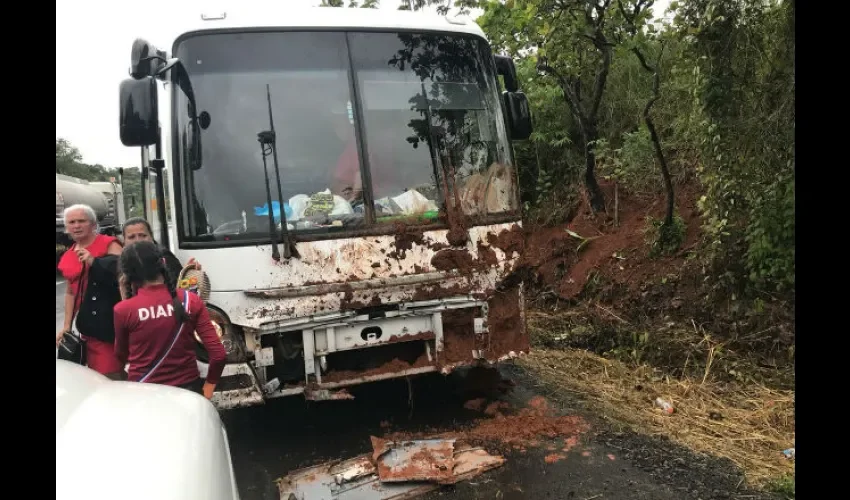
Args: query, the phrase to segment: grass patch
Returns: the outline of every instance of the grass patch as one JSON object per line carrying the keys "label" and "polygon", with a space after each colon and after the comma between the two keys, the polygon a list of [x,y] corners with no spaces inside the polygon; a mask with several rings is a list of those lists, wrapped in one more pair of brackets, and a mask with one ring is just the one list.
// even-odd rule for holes
{"label": "grass patch", "polygon": [[[719,336],[691,321],[672,321],[669,317],[653,320],[644,317],[636,320],[625,319],[623,310],[599,303],[582,303],[562,312],[529,311],[528,315],[532,346],[536,348],[553,349],[573,348],[587,350],[608,359],[614,359],[630,364],[647,364],[672,377],[697,379],[703,381],[753,383],[780,390],[794,390],[795,376],[793,368],[793,354],[785,354],[776,347],[769,348],[776,353],[765,356],[764,335]],[[773,363],[764,362],[769,357]]]}
{"label": "grass patch", "polygon": [[[758,487],[764,487],[771,482],[793,473],[793,461],[785,460],[780,451],[792,446],[795,431],[793,391],[780,391],[756,384],[732,384],[664,376],[649,366],[628,364],[578,349],[550,350],[535,350],[520,361],[521,366],[530,372],[553,391],[579,394],[602,415],[635,431],[650,435],[666,435],[675,441],[698,451],[730,459],[743,470],[749,482]],[[674,404],[675,412],[671,415],[664,415],[653,405],[658,396]]]}
{"label": "grass patch", "polygon": [[795,478],[793,474],[790,474],[774,480],[769,483],[767,489],[779,495],[784,499],[789,500],[795,500]]}

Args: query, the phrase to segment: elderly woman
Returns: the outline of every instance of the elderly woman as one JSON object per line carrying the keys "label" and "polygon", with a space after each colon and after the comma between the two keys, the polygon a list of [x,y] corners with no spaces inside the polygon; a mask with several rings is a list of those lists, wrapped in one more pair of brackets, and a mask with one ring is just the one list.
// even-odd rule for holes
{"label": "elderly woman", "polygon": [[64,332],[72,330],[72,322],[76,313],[76,327],[85,343],[87,363],[90,368],[111,378],[123,378],[124,370],[114,353],[114,330],[112,309],[120,299],[117,281],[117,257],[123,251],[120,242],[114,237],[98,234],[96,214],[89,205],[77,204],[64,209],[64,219],[66,231],[74,243],[61,257],[58,267],[67,282],[64,313],[64,327],[57,333],[56,340],[58,346]]}

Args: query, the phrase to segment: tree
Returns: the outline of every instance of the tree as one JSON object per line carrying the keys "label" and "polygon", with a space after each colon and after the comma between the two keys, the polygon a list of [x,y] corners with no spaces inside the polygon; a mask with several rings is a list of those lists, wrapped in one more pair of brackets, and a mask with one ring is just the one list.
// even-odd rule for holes
{"label": "tree", "polygon": [[477,7],[482,2],[478,0],[400,0],[400,4],[397,10],[403,10],[418,11],[429,6],[436,6],[437,13],[441,15],[446,15],[454,8],[458,8],[458,14],[468,14],[471,8]]}
{"label": "tree", "polygon": [[73,175],[76,165],[81,161],[82,157],[78,149],[72,145],[68,140],[61,138],[56,138],[56,173],[58,174]]}
{"label": "tree", "polygon": [[508,0],[504,3],[491,1],[484,6],[486,12],[479,21],[495,43],[513,54],[536,52],[539,72],[554,78],[562,93],[565,103],[580,132],[585,164],[584,182],[592,209],[596,212],[605,211],[605,199],[596,179],[596,144],[599,139],[598,116],[612,60],[612,32],[617,31],[622,20],[617,16],[610,0]]}
{"label": "tree", "polygon": [[644,29],[654,0],[637,0],[627,9],[624,5],[622,0],[617,0],[617,5],[622,16],[626,22],[626,31],[630,37],[631,50],[635,55],[644,69],[653,76],[653,93],[643,109],[643,118],[649,132],[661,171],[667,196],[667,202],[664,220],[660,228],[660,242],[663,247],[667,244],[668,236],[673,229],[674,201],[675,197],[670,173],[657,130],[650,114],[652,108],[660,98],[660,63],[664,49],[662,44],[654,67],[649,64],[645,53],[647,44],[654,41],[648,29]]}
{"label": "tree", "polygon": [[[348,8],[370,8],[374,9],[379,7],[379,0],[363,0],[361,4],[356,0],[349,0]],[[321,0],[320,7],[345,7],[345,0]]]}
{"label": "tree", "polygon": [[795,278],[795,1],[733,0],[692,0],[676,6],[678,32],[689,44],[688,63],[694,77],[695,116],[699,118],[699,137],[702,150],[698,171],[705,193],[700,202],[710,246],[723,275],[741,275],[726,271],[730,262],[745,264],[749,283],[765,289],[772,287],[793,289]]}

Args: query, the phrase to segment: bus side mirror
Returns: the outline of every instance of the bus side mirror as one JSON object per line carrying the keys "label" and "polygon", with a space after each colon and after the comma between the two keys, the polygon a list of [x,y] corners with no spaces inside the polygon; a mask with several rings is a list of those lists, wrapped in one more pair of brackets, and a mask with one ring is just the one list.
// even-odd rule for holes
{"label": "bus side mirror", "polygon": [[158,49],[155,46],[143,39],[135,39],[131,48],[131,58],[130,75],[135,79],[141,79],[147,76],[156,76],[164,73],[167,62],[165,58],[165,52]]}
{"label": "bus side mirror", "polygon": [[524,140],[529,138],[533,129],[529,104],[526,96],[521,91],[516,92],[504,91],[503,98],[508,118],[509,129],[512,140]]}
{"label": "bus side mirror", "polygon": [[497,74],[503,76],[505,88],[508,92],[516,92],[518,89],[518,81],[515,64],[511,58],[506,56],[496,55],[494,57],[496,66]]}
{"label": "bus side mirror", "polygon": [[158,137],[158,107],[156,83],[154,77],[148,76],[138,79],[126,79],[121,82],[119,90],[119,116],[120,137],[122,144],[129,147],[142,146],[148,146],[156,144]]}

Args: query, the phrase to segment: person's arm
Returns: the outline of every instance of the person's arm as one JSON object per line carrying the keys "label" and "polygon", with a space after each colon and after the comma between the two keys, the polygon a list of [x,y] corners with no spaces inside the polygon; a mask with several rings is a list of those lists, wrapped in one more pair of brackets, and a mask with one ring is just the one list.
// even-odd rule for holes
{"label": "person's arm", "polygon": [[[161,246],[164,261],[171,280],[175,281],[174,285],[177,286],[176,280],[182,271],[183,266],[177,257],[167,248]],[[195,269],[202,270],[202,266],[192,257],[187,262],[186,266],[194,266]]]}
{"label": "person's arm", "polygon": [[115,334],[114,341],[114,354],[116,358],[120,363],[122,367],[127,364],[129,353],[129,346],[127,316],[123,311],[122,302],[120,302],[113,307],[114,317],[113,321]]}
{"label": "person's arm", "polygon": [[111,242],[107,248],[107,254],[112,255],[120,255],[123,249],[123,248],[119,241],[115,240]]}
{"label": "person's arm", "polygon": [[90,269],[90,276],[96,280],[106,282],[111,281],[118,282],[118,255],[114,254],[109,254],[102,257],[95,258],[91,260]]}
{"label": "person's arm", "polygon": [[226,359],[226,353],[207,312],[206,308],[201,305],[196,316],[196,330],[201,340],[209,355],[209,364],[207,377],[203,389],[204,395],[209,399],[211,398],[216,386],[219,381],[225,365]]}

